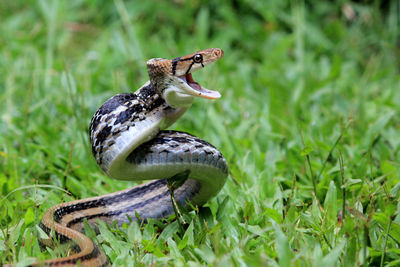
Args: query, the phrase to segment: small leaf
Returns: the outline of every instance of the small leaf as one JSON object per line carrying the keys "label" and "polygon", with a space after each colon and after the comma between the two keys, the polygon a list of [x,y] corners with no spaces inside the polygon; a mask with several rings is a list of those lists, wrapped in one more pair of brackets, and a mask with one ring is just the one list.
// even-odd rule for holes
{"label": "small leaf", "polygon": [[398,167],[393,164],[392,162],[386,160],[381,162],[381,167],[382,173],[388,177],[388,182],[391,183],[387,186],[391,186],[395,184],[398,180]]}
{"label": "small leaf", "polygon": [[[194,243],[194,236],[193,232],[194,226],[194,221],[192,221],[186,231],[182,240],[182,241],[187,238],[187,243],[188,245],[192,245],[193,247]],[[179,243],[178,248],[180,248],[181,244],[180,245]],[[185,245],[186,247],[186,244]]]}
{"label": "small leaf", "polygon": [[34,213],[32,209],[33,208],[28,208],[28,209],[25,214],[24,221],[25,221],[25,225],[27,226],[34,222],[35,218]]}
{"label": "small leaf", "polygon": [[362,183],[362,180],[360,179],[354,179],[348,178],[347,177],[346,182],[344,185],[343,184],[341,188],[345,188],[352,185]]}
{"label": "small leaf", "polygon": [[227,195],[219,206],[218,209],[216,216],[217,220],[220,221],[225,214],[227,209],[226,210],[226,205],[227,205],[229,201],[229,197]]}
{"label": "small leaf", "polygon": [[185,235],[181,241],[179,242],[178,249],[181,250],[185,248],[188,242],[188,235]]}
{"label": "small leaf", "polygon": [[212,250],[207,246],[205,245],[203,245],[199,248],[195,247],[194,251],[199,257],[200,258],[206,262],[206,263],[210,264],[215,261],[216,256]]}
{"label": "small leaf", "polygon": [[276,222],[279,223],[283,222],[282,221],[282,216],[277,210],[270,208],[266,208],[266,212],[265,210],[264,215],[267,215]]}
{"label": "small leaf", "polygon": [[342,241],[342,242],[333,248],[327,255],[323,257],[321,266],[329,267],[331,266],[334,267],[339,262],[339,258],[342,252],[343,248],[345,244],[345,241]]}
{"label": "small leaf", "polygon": [[265,230],[264,230],[258,225],[248,225],[241,223],[239,223],[239,227],[240,226],[246,229],[248,232],[261,236],[264,234]]}
{"label": "small leaf", "polygon": [[129,226],[127,230],[127,232],[128,240],[132,242],[140,242],[142,240],[142,236],[140,231],[139,226],[137,222],[132,222]]}
{"label": "small leaf", "polygon": [[305,146],[301,151],[301,156],[306,156],[310,154],[313,150],[314,149],[310,146]]}
{"label": "small leaf", "polygon": [[280,266],[287,267],[291,266],[291,261],[292,255],[287,238],[279,227],[280,226],[276,226],[275,230],[276,236],[276,248],[278,256],[279,264]]}
{"label": "small leaf", "polygon": [[47,234],[45,233],[43,229],[38,226],[40,225],[36,225],[35,228],[36,228],[40,239],[47,239],[49,238]]}
{"label": "small leaf", "polygon": [[328,211],[328,215],[329,219],[334,220],[336,219],[337,211],[337,190],[334,182],[332,181],[331,181],[327,192],[326,195],[324,203],[324,208],[327,213]]}
{"label": "small leaf", "polygon": [[175,221],[166,226],[162,232],[159,237],[161,239],[166,240],[172,237],[179,229],[179,225],[178,221]]}
{"label": "small leaf", "polygon": [[[388,217],[386,213],[376,213],[373,215],[373,219],[377,222],[379,223],[382,228],[383,229],[387,229],[387,227],[389,223],[390,218]],[[392,221],[390,230],[390,234],[397,242],[400,241],[400,224],[395,221]]]}
{"label": "small leaf", "polygon": [[400,182],[398,183],[392,188],[390,192],[390,196],[394,198],[398,198],[400,190]]}
{"label": "small leaf", "polygon": [[167,240],[168,247],[170,251],[170,253],[176,257],[176,256],[181,255],[179,250],[174,240],[173,240],[170,236]]}

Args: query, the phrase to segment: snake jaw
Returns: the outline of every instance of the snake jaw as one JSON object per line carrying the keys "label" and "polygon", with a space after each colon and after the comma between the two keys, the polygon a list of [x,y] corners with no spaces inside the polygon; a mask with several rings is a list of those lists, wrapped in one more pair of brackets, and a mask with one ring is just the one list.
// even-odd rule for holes
{"label": "snake jaw", "polygon": [[191,95],[201,97],[208,99],[217,99],[221,97],[221,94],[217,91],[210,90],[203,87],[198,83],[194,80],[191,73],[187,73],[187,74],[179,76],[177,77],[179,78],[183,81],[184,81],[187,86],[186,91]]}

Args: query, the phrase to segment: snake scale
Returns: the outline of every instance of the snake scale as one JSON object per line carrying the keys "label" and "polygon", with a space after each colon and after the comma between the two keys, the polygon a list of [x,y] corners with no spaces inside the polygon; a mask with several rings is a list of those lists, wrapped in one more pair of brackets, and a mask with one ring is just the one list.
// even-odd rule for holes
{"label": "snake scale", "polygon": [[112,178],[126,180],[154,180],[133,188],[101,196],[59,204],[49,209],[43,216],[40,227],[48,234],[49,238],[40,240],[45,245],[51,245],[54,234],[61,244],[71,240],[75,245],[76,253],[67,257],[39,262],[33,265],[56,266],[104,266],[108,264],[107,258],[102,252],[84,233],[84,219],[95,229],[97,219],[110,223],[117,221],[120,225],[128,220],[128,216],[135,220],[137,213],[141,219],[152,218],[161,218],[171,215],[174,211],[166,180],[181,173],[188,173],[187,178],[181,186],[174,190],[175,200],[185,207],[189,202],[193,205],[201,205],[218,193],[225,183],[228,171],[227,163],[221,152],[207,142],[190,134],[183,132],[164,130],[177,120],[191,105],[195,97],[202,97],[208,99],[216,99],[220,97],[219,93],[204,88],[194,81],[191,73],[223,57],[223,50],[216,48],[212,48],[199,51],[189,55],[172,59],[153,58],[146,63],[150,80],[134,93],[119,94],[106,101],[93,116],[90,125],[90,138],[94,157],[103,171]]}

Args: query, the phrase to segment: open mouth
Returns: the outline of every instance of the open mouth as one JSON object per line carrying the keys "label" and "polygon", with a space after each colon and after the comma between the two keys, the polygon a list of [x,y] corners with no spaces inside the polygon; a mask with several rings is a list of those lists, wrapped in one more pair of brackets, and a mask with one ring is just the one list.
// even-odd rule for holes
{"label": "open mouth", "polygon": [[191,73],[189,73],[178,77],[186,83],[193,91],[192,93],[196,96],[202,97],[208,99],[216,99],[221,97],[221,94],[217,91],[210,90],[203,87],[195,81],[194,80]]}

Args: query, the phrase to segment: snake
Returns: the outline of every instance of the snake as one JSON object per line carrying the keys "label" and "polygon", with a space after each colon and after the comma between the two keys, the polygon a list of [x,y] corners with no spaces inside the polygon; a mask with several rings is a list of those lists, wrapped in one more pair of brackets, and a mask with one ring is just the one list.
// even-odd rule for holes
{"label": "snake", "polygon": [[167,182],[181,173],[185,177],[181,185],[173,189],[174,197],[178,204],[187,208],[203,205],[220,191],[224,185],[228,174],[228,166],[226,160],[220,151],[208,142],[186,132],[166,130],[170,126],[186,112],[196,97],[208,99],[217,99],[221,97],[220,93],[203,87],[193,79],[192,73],[221,58],[225,52],[218,48],[211,48],[173,59],[155,58],[146,61],[149,80],[134,93],[123,93],[111,97],[96,111],[91,120],[89,130],[92,152],[97,163],[104,172],[112,178],[122,180],[151,180],[132,188],[100,196],[58,204],[47,210],[41,220],[40,227],[48,236],[40,239],[41,244],[47,246],[54,244],[54,238],[61,243],[72,242],[74,253],[65,257],[52,259],[32,264],[43,266],[105,266],[109,264],[108,259],[98,246],[84,233],[85,221],[98,232],[98,219],[110,224],[117,222],[118,226],[136,219],[145,220],[150,218],[161,219],[174,214],[174,207]]}

